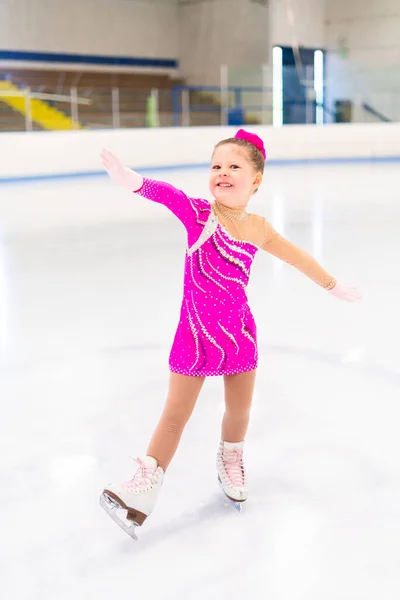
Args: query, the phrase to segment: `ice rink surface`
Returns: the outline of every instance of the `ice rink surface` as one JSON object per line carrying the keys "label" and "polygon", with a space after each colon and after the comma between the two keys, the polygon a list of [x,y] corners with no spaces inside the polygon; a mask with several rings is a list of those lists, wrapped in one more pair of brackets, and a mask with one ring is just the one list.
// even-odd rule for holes
{"label": "ice rink surface", "polygon": [[[279,232],[314,255],[336,278],[360,288],[365,299],[354,306],[337,300],[293,268],[260,251],[253,268],[248,297],[258,325],[260,360],[253,412],[245,450],[250,486],[249,499],[240,515],[225,503],[216,482],[215,459],[223,410],[222,379],[209,378],[168,473],[157,508],[139,532],[139,543],[132,542],[98,506],[99,493],[110,480],[127,480],[136,468],[128,457],[142,455],[162,410],[168,379],[168,355],[179,316],[185,246],[185,229],[165,209],[116,188],[105,176],[0,185],[0,477],[0,581],[3,600],[104,600],[126,598],[157,600],[398,600],[400,596],[399,558],[400,554],[400,200],[398,163],[281,166],[268,168],[262,189],[251,202],[250,211],[265,215]],[[206,169],[153,172],[152,177],[170,181],[190,194],[208,198]]]}

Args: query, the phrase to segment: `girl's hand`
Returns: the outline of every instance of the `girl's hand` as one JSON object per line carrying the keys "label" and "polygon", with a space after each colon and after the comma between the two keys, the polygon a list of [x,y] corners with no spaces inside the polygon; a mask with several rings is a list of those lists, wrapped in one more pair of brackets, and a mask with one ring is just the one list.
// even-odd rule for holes
{"label": "girl's hand", "polygon": [[333,296],[339,299],[344,300],[348,302],[354,302],[361,299],[362,297],[361,295],[355,287],[350,287],[337,282],[335,286],[328,292]]}
{"label": "girl's hand", "polygon": [[123,165],[120,160],[107,149],[103,149],[100,156],[103,166],[113,181],[117,184],[132,192],[139,190],[143,184],[143,179],[141,175]]}

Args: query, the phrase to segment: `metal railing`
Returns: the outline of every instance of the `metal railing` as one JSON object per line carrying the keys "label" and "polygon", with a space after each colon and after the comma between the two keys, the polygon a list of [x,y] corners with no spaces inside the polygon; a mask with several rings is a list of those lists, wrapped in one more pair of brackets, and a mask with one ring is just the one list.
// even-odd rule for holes
{"label": "metal railing", "polygon": [[[233,72],[222,65],[220,84],[215,86],[175,86],[163,89],[142,89],[127,85],[107,88],[75,87],[60,89],[55,86],[27,87],[18,91],[5,90],[0,93],[0,131],[52,129],[52,122],[38,124],[32,117],[32,101],[37,98],[56,108],[71,119],[71,129],[91,129],[219,125],[274,124],[277,108],[276,88],[271,83],[272,76],[270,67],[265,66]],[[346,88],[342,80],[329,79],[325,81],[326,92],[322,102],[318,102],[310,73],[305,70],[303,78],[294,72],[287,74],[288,87],[285,94],[281,93],[279,109],[283,116],[282,123],[316,123],[318,114],[323,114],[323,122],[363,122],[400,120],[397,81],[392,77],[386,91],[381,80],[374,82],[365,75],[350,78]],[[16,96],[24,98],[24,109],[18,113],[1,101]]]}
{"label": "metal railing", "polygon": [[[88,129],[173,126],[173,120],[172,89],[139,89],[126,87],[120,88],[116,87],[103,89],[89,88],[71,88],[65,93],[57,93],[45,92],[27,87],[20,91],[0,90],[0,131],[31,130],[43,128],[32,120],[32,100],[36,99],[43,100],[51,106],[55,107],[71,120],[71,129],[83,128]],[[6,99],[14,97],[24,98],[23,109],[19,111],[7,104]],[[44,128],[56,128],[51,122],[47,122]]]}
{"label": "metal railing", "polygon": [[9,90],[1,91],[0,89],[0,100],[2,99],[19,97],[24,99],[24,113],[20,113],[25,117],[25,131],[33,131],[32,106],[32,100],[35,99],[49,101],[49,103],[57,103],[68,104],[70,108],[71,124],[71,128],[75,129],[78,128],[79,116],[78,105],[84,105],[89,106],[93,104],[92,99],[83,98],[79,97],[76,88],[71,88],[69,95],[54,94],[37,92],[33,91],[29,88],[25,88],[24,90],[18,91]]}

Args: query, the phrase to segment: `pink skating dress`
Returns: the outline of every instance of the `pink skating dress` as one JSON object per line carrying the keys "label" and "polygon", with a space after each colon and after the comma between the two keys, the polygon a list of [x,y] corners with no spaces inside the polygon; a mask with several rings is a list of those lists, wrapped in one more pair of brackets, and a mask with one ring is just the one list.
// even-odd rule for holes
{"label": "pink skating dress", "polygon": [[[166,183],[144,178],[142,188],[135,193],[165,206],[177,216],[186,228],[187,238],[183,296],[179,322],[170,354],[169,365],[171,372],[189,376],[207,376],[230,375],[253,370],[257,367],[258,359],[257,334],[256,325],[248,303],[246,290],[254,257],[260,247],[293,264],[326,288],[334,286],[334,280],[308,255],[277,234],[262,216],[249,215],[249,231],[252,242],[232,236],[221,222],[213,205],[207,200],[189,197],[181,191]],[[296,265],[296,252],[309,259],[310,265]]]}

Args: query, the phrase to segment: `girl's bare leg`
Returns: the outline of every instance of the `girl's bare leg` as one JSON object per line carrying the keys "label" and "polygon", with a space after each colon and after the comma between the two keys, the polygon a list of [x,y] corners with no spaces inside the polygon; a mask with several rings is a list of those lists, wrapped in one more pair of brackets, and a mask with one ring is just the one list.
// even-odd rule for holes
{"label": "girl's bare leg", "polygon": [[194,377],[171,373],[167,398],[160,420],[150,442],[146,455],[154,457],[157,460],[160,467],[165,471],[170,463],[176,451],[185,426],[192,413],[205,379],[205,377]]}
{"label": "girl's bare leg", "polygon": [[227,376],[224,377],[225,399],[225,411],[222,423],[222,435],[221,439],[228,442],[239,442],[244,440],[247,432],[254,389],[256,370]]}

